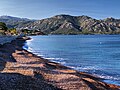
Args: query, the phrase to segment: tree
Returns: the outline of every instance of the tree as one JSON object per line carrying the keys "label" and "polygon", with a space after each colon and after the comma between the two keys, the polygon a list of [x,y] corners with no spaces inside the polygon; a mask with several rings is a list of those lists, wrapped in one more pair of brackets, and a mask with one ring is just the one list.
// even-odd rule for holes
{"label": "tree", "polygon": [[8,29],[5,23],[1,22],[0,23],[0,35],[5,35],[5,33]]}
{"label": "tree", "polygon": [[1,22],[0,23],[0,30],[8,31],[6,30],[8,29],[5,23]]}

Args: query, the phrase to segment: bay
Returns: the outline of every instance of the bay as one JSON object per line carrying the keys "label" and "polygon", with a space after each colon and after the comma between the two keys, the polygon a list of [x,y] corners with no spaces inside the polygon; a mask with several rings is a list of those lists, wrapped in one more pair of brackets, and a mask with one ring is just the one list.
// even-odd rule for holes
{"label": "bay", "polygon": [[33,53],[37,55],[50,60],[56,62],[60,63],[64,65],[80,71],[89,73],[99,77],[103,79],[103,81],[109,83],[113,84],[120,85],[120,35],[46,35],[44,36],[29,36],[33,39],[27,41],[25,44],[24,48]]}

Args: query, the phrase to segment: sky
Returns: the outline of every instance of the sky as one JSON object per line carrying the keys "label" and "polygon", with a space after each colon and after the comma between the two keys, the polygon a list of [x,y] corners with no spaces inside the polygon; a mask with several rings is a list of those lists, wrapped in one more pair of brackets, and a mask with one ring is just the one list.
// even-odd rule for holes
{"label": "sky", "polygon": [[92,18],[101,19],[108,18],[106,17],[120,18],[120,0],[0,0],[0,16],[3,15],[13,16],[18,17],[24,18],[37,19],[41,19],[50,17],[61,14],[67,14],[71,15],[76,16],[86,15],[92,17]]}

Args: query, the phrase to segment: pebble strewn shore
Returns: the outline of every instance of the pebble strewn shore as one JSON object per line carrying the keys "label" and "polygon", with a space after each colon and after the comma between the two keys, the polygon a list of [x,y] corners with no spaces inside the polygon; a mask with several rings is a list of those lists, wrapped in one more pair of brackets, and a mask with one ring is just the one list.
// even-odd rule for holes
{"label": "pebble strewn shore", "polygon": [[57,63],[51,62],[47,60],[37,56],[23,49],[22,47],[24,44],[26,38],[21,38],[18,39],[13,41],[13,42],[5,44],[0,47],[0,79],[1,77],[0,84],[0,90],[119,90],[120,88],[120,86],[104,83],[105,82],[100,81],[100,78],[95,77],[86,73],[76,71]]}

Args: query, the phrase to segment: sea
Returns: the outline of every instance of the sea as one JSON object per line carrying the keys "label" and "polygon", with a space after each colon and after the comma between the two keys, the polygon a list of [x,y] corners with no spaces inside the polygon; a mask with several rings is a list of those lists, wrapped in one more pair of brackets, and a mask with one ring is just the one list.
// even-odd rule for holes
{"label": "sea", "polygon": [[96,76],[101,78],[103,81],[111,84],[115,84],[120,86],[120,35],[43,35],[40,36],[29,36],[33,39],[29,40],[27,40],[23,48],[37,55],[47,59],[53,62],[57,62],[76,70],[83,72],[87,72],[88,73]]}

